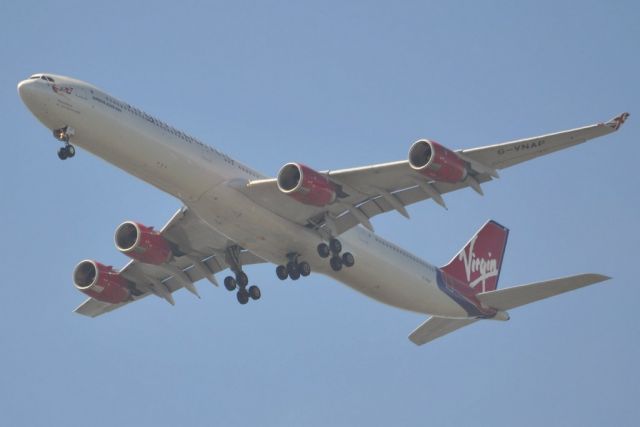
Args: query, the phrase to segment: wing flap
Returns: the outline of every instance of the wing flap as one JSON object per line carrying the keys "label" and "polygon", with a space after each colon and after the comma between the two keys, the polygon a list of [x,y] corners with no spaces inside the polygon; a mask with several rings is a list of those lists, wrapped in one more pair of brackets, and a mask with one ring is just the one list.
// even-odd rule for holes
{"label": "wing flap", "polygon": [[558,279],[529,284],[482,293],[477,296],[480,301],[490,307],[500,310],[508,310],[537,301],[597,283],[610,279],[609,277],[597,274],[582,274]]}
{"label": "wing flap", "polygon": [[[394,210],[394,208],[384,197],[377,195],[370,198],[357,207],[369,218]],[[408,206],[418,202],[430,199],[431,195],[426,193],[420,186],[413,186],[392,193],[399,201],[404,206]],[[351,212],[347,211],[334,220],[335,224],[336,232],[340,234],[359,224],[358,220]],[[458,183],[454,184],[442,183],[429,183],[439,194],[445,194],[469,186],[465,183]],[[478,175],[476,178],[479,183],[483,183],[491,180],[491,177],[487,175]]]}
{"label": "wing flap", "polygon": [[477,321],[477,319],[452,319],[433,316],[428,319],[417,328],[409,335],[409,339],[416,345],[422,345],[427,343]]}

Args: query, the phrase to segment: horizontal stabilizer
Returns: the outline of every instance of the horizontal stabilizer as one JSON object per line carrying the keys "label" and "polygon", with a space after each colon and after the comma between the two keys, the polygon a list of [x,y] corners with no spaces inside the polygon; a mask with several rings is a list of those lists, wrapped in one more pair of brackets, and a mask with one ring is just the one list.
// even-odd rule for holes
{"label": "horizontal stabilizer", "polygon": [[435,339],[475,322],[478,319],[452,319],[433,316],[428,319],[409,335],[409,339],[416,345],[422,345]]}
{"label": "horizontal stabilizer", "polygon": [[477,297],[482,303],[490,307],[500,310],[508,310],[553,296],[610,279],[609,277],[597,274],[582,274],[573,276],[541,282],[497,290],[478,294]]}

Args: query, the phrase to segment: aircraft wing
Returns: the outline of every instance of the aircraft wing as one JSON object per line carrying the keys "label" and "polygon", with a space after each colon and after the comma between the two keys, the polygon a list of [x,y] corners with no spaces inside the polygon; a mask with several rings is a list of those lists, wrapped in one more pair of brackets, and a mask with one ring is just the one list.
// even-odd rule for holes
{"label": "aircraft wing", "polygon": [[339,235],[360,223],[372,230],[370,219],[377,215],[394,210],[407,217],[406,206],[429,199],[445,207],[443,194],[469,187],[483,195],[480,184],[499,177],[497,171],[586,141],[618,130],[628,117],[628,113],[624,113],[606,122],[545,135],[476,148],[454,151],[466,163],[469,177],[460,182],[452,183],[433,181],[410,167],[408,160],[325,172],[320,173],[339,189],[339,194],[334,202],[326,206],[320,207],[305,204],[279,191],[276,177],[237,184],[237,188],[253,200],[283,217],[305,226],[318,229],[325,227],[334,235]]}
{"label": "aircraft wing", "polygon": [[586,142],[587,140],[606,135],[618,130],[628,117],[629,113],[623,113],[605,123],[600,123],[565,131],[488,146],[464,150],[458,152],[462,155],[479,163],[495,169],[502,169],[545,155]]}
{"label": "aircraft wing", "polygon": [[[369,219],[379,214],[395,210],[408,217],[406,206],[431,198],[444,206],[444,201],[440,195],[467,187],[467,183],[457,183],[453,184],[427,181],[412,170],[407,161],[396,162],[352,169],[324,172],[327,177],[340,185],[345,196],[336,203],[322,208],[303,204],[279,191],[276,178],[254,181],[236,187],[257,203],[282,216],[299,224],[313,228],[328,227],[336,236],[359,224],[364,224],[367,228],[372,229]],[[475,178],[480,184],[493,179],[487,174],[478,174]]]}
{"label": "aircraft wing", "polygon": [[[131,301],[118,304],[105,303],[90,297],[74,310],[77,313],[91,317],[95,317],[151,295],[155,295],[166,300],[173,305],[174,301],[172,293],[184,287],[198,296],[194,283],[206,277],[210,278],[215,274],[229,267],[227,259],[227,248],[235,246],[235,243],[215,231],[185,207],[182,207],[160,231],[161,235],[174,245],[178,252],[168,264],[160,266],[142,263],[132,259],[120,272],[134,287]],[[249,265],[267,262],[248,251],[240,249],[237,254],[242,265]]]}

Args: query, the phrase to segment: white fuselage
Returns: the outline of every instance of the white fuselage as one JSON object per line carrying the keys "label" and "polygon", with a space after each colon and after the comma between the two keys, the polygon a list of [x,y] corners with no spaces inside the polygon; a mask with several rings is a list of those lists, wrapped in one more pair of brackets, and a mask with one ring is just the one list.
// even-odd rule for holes
{"label": "white fuselage", "polygon": [[339,236],[344,248],[356,256],[355,266],[334,272],[315,249],[322,238],[318,233],[275,214],[249,198],[238,189],[249,181],[264,178],[261,174],[141,111],[108,95],[87,83],[52,74],[55,83],[37,79],[21,82],[19,86],[20,95],[34,115],[50,130],[70,126],[76,130],[71,142],[179,199],[212,228],[262,258],[276,264],[286,263],[288,253],[297,253],[312,266],[312,271],[327,275],[366,295],[387,304],[412,311],[450,317],[463,318],[469,315],[456,302],[438,288],[436,281],[436,268],[403,250],[362,227],[356,227]]}

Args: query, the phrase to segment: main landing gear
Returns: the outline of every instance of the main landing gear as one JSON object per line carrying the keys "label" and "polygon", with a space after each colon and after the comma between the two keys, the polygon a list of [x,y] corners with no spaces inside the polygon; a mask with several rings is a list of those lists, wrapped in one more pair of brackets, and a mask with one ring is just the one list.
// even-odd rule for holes
{"label": "main landing gear", "polygon": [[290,277],[293,281],[298,280],[301,276],[305,277],[310,275],[311,271],[311,268],[309,263],[305,261],[299,261],[298,258],[299,254],[291,253],[287,255],[289,262],[285,265],[278,265],[276,269],[276,273],[277,277],[281,280],[285,280]]}
{"label": "main landing gear", "polygon": [[224,280],[224,285],[227,290],[232,291],[237,289],[237,299],[239,303],[243,305],[247,304],[250,299],[257,300],[261,298],[261,292],[259,287],[254,285],[249,286],[249,279],[246,273],[242,272],[242,267],[239,260],[240,248],[236,246],[234,246],[227,249],[226,258],[227,263],[235,274],[235,276],[227,276]]}
{"label": "main landing gear", "polygon": [[[329,244],[321,243],[317,246],[317,250],[320,257],[325,258],[331,258],[328,260],[333,271],[339,271],[344,267],[352,267],[355,263],[354,256],[349,252],[342,253],[342,243],[337,239],[333,238],[329,240]],[[311,272],[311,268],[309,263],[305,261],[299,261],[299,254],[294,253],[287,254],[288,261],[286,265],[278,265],[276,268],[276,275],[281,281],[290,278],[295,281],[302,277],[308,276]]]}
{"label": "main landing gear", "polygon": [[324,242],[319,244],[317,248],[318,253],[322,258],[326,258],[330,257],[330,266],[335,272],[340,271],[343,267],[352,267],[355,263],[354,256],[349,252],[345,252],[341,254],[342,250],[342,243],[337,239],[331,238],[328,245]]}
{"label": "main landing gear", "polygon": [[59,159],[63,160],[74,157],[76,151],[74,146],[69,143],[70,138],[75,134],[75,130],[69,126],[65,126],[65,127],[53,130],[53,135],[56,139],[65,143],[65,146],[60,148],[57,152]]}
{"label": "main landing gear", "polygon": [[259,287],[255,285],[248,286],[248,276],[242,271],[235,273],[235,277],[231,276],[224,277],[224,285],[227,290],[232,291],[236,290],[238,287],[237,296],[238,302],[243,305],[248,303],[249,299],[258,300],[261,296],[261,292]]}

